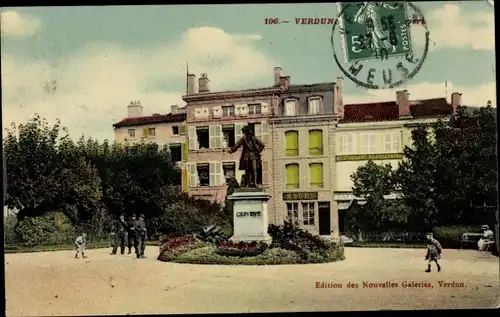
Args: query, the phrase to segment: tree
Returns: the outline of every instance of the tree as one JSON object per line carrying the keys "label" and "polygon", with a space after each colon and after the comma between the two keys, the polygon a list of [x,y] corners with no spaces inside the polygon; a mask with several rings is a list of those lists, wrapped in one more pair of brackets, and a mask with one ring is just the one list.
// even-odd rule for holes
{"label": "tree", "polygon": [[101,198],[100,180],[94,169],[86,161],[75,156],[74,147],[69,137],[66,129],[62,128],[58,120],[54,126],[49,126],[48,122],[36,114],[26,125],[12,126],[4,140],[4,147],[9,185],[7,189],[7,195],[5,203],[10,209],[18,209],[18,224],[27,217],[41,216],[48,212],[58,210],[64,212],[72,221],[77,222],[80,218],[80,214],[85,215],[90,213],[93,207]]}
{"label": "tree", "polygon": [[353,228],[361,230],[382,230],[391,231],[397,229],[401,229],[406,223],[408,214],[401,201],[384,199],[384,196],[392,194],[395,190],[392,168],[390,164],[379,165],[370,160],[366,165],[360,167],[351,177],[353,181],[353,194],[357,197],[366,199],[366,203],[362,205],[355,204],[348,212],[350,215],[347,220]]}

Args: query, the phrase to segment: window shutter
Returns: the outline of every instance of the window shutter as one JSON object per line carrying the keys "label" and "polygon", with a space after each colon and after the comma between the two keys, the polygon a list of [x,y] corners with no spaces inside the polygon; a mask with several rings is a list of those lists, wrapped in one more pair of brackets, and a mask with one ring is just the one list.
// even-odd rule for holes
{"label": "window shutter", "polygon": [[186,132],[186,126],[187,125],[183,124],[179,126],[179,134],[185,134]]}
{"label": "window shutter", "polygon": [[265,102],[264,102],[262,103],[261,104],[261,114],[265,115],[269,114],[269,103]]}
{"label": "window shutter", "polygon": [[390,152],[392,149],[391,150],[392,144],[392,135],[388,134],[386,135],[385,136],[385,148],[386,152]]}
{"label": "window shutter", "polygon": [[295,114],[296,116],[300,115],[300,104],[299,100],[295,100]]}
{"label": "window shutter", "polygon": [[143,135],[144,137],[148,137],[150,133],[149,128],[143,128]]}
{"label": "window shutter", "polygon": [[261,135],[262,133],[261,141],[266,145],[267,145],[268,135],[269,131],[268,122],[264,121],[262,122],[261,123]]}
{"label": "window shutter", "polygon": [[337,139],[338,141],[337,146],[337,150],[339,154],[343,154],[344,152],[345,136],[343,135],[339,135]]}
{"label": "window shutter", "polygon": [[214,127],[213,125],[214,139],[214,148],[222,148],[222,126],[220,125],[215,125]]}
{"label": "window shutter", "polygon": [[196,127],[194,126],[188,126],[188,138],[189,150],[197,150],[198,148],[197,144]]}
{"label": "window shutter", "polygon": [[393,150],[396,152],[400,152],[400,138],[401,134],[399,133],[394,133],[393,136]]}
{"label": "window shutter", "polygon": [[210,112],[210,108],[205,108],[207,107],[201,109],[201,114],[202,118],[203,118],[207,119],[209,116]]}
{"label": "window shutter", "polygon": [[291,188],[298,188],[299,186],[299,165],[297,164],[290,164],[286,166],[286,174],[287,184],[285,184]]}
{"label": "window shutter", "polygon": [[235,143],[239,141],[239,140],[243,135],[243,133],[241,131],[244,126],[248,125],[248,123],[235,123]]}
{"label": "window shutter", "polygon": [[214,163],[215,167],[215,182],[216,186],[220,186],[224,185],[224,182],[225,178],[223,177],[223,173],[222,162],[216,162]]}
{"label": "window shutter", "polygon": [[267,161],[262,161],[262,183],[265,184],[269,184],[269,162]]}
{"label": "window shutter", "polygon": [[182,169],[182,191],[186,193],[188,192],[189,188],[189,174],[187,169],[185,165]]}
{"label": "window shutter", "polygon": [[217,162],[210,162],[209,165],[209,185],[212,186],[217,186],[216,172],[216,168]]}
{"label": "window shutter", "polygon": [[194,110],[193,114],[195,119],[197,119],[201,117],[200,109],[198,108],[199,109],[194,109]]}
{"label": "window shutter", "polygon": [[324,187],[323,186],[323,165],[320,163],[311,163],[309,167],[310,169],[310,183],[311,187],[318,188]]}
{"label": "window shutter", "polygon": [[189,179],[189,186],[192,187],[198,187],[198,177],[197,172],[196,165],[192,163],[188,163],[187,165],[188,169]]}
{"label": "window shutter", "polygon": [[323,98],[319,98],[317,102],[318,102],[319,106],[318,104],[319,110],[319,114],[323,114],[325,113],[324,109],[324,105]]}
{"label": "window shutter", "polygon": [[347,146],[346,150],[348,153],[352,153],[353,151],[353,136],[350,132],[349,134],[347,134],[346,138],[346,142]]}
{"label": "window shutter", "polygon": [[216,148],[216,135],[215,126],[209,126],[209,148],[212,149]]}
{"label": "window shutter", "polygon": [[261,140],[262,140],[262,127],[261,123],[256,123],[253,125],[254,129],[254,135]]}
{"label": "window shutter", "polygon": [[185,143],[181,143],[181,148],[182,162],[187,162],[188,150],[187,144]]}
{"label": "window shutter", "polygon": [[221,118],[222,116],[222,107],[220,106],[217,106],[213,107],[213,117],[216,118]]}

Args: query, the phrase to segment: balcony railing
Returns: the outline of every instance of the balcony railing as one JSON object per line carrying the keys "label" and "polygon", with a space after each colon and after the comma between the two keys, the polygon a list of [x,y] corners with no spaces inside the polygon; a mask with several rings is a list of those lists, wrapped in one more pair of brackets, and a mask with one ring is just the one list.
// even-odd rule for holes
{"label": "balcony railing", "polygon": [[323,188],[324,184],[325,183],[321,182],[319,183],[310,183],[310,186],[314,188]]}
{"label": "balcony railing", "polygon": [[299,184],[298,183],[296,184],[286,184],[287,189],[297,189],[299,188]]}
{"label": "balcony railing", "polygon": [[298,156],[299,152],[299,150],[297,149],[286,149],[285,152],[286,152],[286,156]]}
{"label": "balcony railing", "polygon": [[312,147],[310,148],[309,149],[309,154],[312,155],[322,155],[323,153],[323,147]]}

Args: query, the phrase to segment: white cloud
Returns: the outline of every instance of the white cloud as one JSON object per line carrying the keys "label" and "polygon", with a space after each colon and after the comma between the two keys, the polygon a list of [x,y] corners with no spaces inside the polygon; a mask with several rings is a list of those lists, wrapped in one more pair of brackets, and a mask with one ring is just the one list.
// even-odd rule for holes
{"label": "white cloud", "polygon": [[27,36],[31,36],[35,34],[41,27],[41,21],[37,17],[25,15],[20,14],[15,11],[8,11],[4,12],[0,12],[1,30],[2,37],[5,36],[16,36],[20,37]]}
{"label": "white cloud", "polygon": [[[495,38],[494,13],[492,9],[487,11],[473,12],[466,12],[458,6],[453,4],[444,4],[442,8],[437,9],[432,12],[425,13],[425,18],[430,34],[431,43],[436,43],[430,47],[436,49],[449,47],[458,48],[472,48],[478,50],[495,50]],[[413,38],[417,39],[416,42],[421,44],[424,37],[424,27],[417,25],[413,25],[412,30]]]}
{"label": "white cloud", "polygon": [[[82,134],[93,137],[114,139],[112,124],[126,117],[126,107],[131,100],[140,100],[144,107],[144,114],[161,113],[168,113],[172,104],[184,105],[181,97],[185,92],[185,84],[186,62],[189,61],[189,72],[208,73],[212,90],[223,90],[247,88],[264,83],[272,86],[273,78],[273,68],[277,64],[252,44],[262,38],[258,35],[244,35],[230,34],[220,29],[207,27],[188,29],[179,42],[167,44],[157,47],[126,48],[107,43],[96,43],[86,46],[68,60],[51,64],[47,61],[41,60],[27,62],[12,56],[2,56],[3,123],[6,127],[12,122],[23,122],[32,117],[34,113],[38,113],[53,122],[58,117],[74,136]],[[166,85],[174,84],[181,89],[168,92],[160,88],[162,82]],[[48,93],[43,88],[53,80],[56,88],[53,93]]]}
{"label": "white cloud", "polygon": [[447,92],[447,99],[449,103],[452,92],[457,92],[462,93],[462,104],[468,106],[485,106],[490,99],[493,107],[496,107],[496,85],[494,81],[483,85],[473,86],[455,86],[452,82],[448,82],[446,90],[444,83],[421,83],[408,86],[404,88],[391,89],[369,90],[368,91],[369,96],[344,96],[344,104],[355,103],[365,103],[381,101],[396,101],[396,91],[406,89],[410,94],[410,100],[427,99],[445,97]]}

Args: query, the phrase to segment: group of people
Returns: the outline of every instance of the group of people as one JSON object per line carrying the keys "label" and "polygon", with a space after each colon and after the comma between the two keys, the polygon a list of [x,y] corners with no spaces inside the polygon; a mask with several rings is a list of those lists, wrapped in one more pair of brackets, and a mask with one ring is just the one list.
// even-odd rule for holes
{"label": "group of people", "polygon": [[[134,247],[137,258],[144,258],[145,244],[147,237],[147,232],[143,214],[140,214],[138,219],[136,219],[136,215],[132,214],[128,221],[125,220],[125,215],[121,214],[113,226],[112,233],[113,247],[111,255],[115,255],[119,245],[122,256],[125,252],[126,247],[128,247],[128,254],[131,254],[132,247]],[[85,250],[87,234],[83,233],[75,239],[75,249],[76,251],[75,258],[79,258],[79,254],[81,253],[82,257],[86,259]]]}
{"label": "group of people", "polygon": [[112,232],[113,242],[113,247],[111,255],[115,255],[117,252],[118,246],[120,246],[120,252],[123,256],[128,245],[128,254],[131,254],[132,247],[134,247],[137,258],[144,258],[145,244],[147,237],[147,231],[145,223],[145,218],[143,214],[140,214],[138,219],[136,219],[136,215],[132,214],[128,221],[125,220],[125,215],[121,214],[115,224]]}

